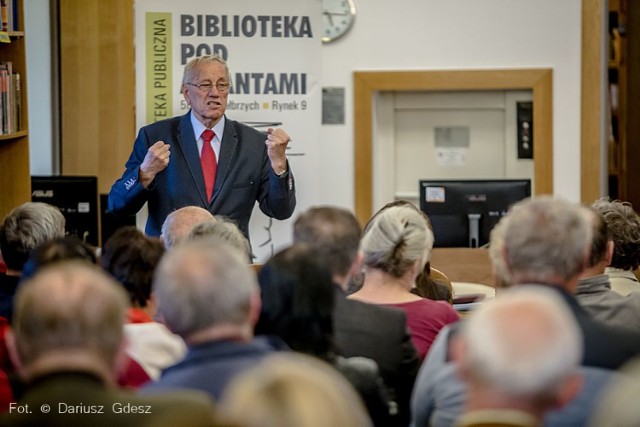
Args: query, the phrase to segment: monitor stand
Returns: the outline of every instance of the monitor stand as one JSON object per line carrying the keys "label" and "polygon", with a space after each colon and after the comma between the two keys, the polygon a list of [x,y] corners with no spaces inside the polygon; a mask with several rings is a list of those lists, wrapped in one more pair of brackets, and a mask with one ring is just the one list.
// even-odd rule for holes
{"label": "monitor stand", "polygon": [[479,221],[481,217],[481,214],[474,214],[471,213],[467,214],[469,223],[469,248],[479,248]]}

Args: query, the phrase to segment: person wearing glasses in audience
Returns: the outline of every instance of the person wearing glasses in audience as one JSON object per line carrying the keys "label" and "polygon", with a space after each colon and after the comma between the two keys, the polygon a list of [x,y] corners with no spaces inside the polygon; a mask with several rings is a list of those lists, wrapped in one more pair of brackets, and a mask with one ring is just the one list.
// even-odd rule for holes
{"label": "person wearing glasses in audience", "polygon": [[147,201],[149,212],[145,232],[151,236],[160,236],[162,223],[170,212],[184,206],[201,206],[216,215],[222,215],[234,220],[247,238],[250,217],[256,201],[267,216],[280,220],[290,218],[296,205],[294,178],[285,154],[290,138],[285,130],[268,128],[266,134],[225,116],[231,81],[228,66],[222,57],[214,54],[193,58],[185,67],[181,91],[190,109],[186,115],[159,121],[141,128],[122,176],[113,185],[109,194],[109,210],[115,214],[134,215]]}

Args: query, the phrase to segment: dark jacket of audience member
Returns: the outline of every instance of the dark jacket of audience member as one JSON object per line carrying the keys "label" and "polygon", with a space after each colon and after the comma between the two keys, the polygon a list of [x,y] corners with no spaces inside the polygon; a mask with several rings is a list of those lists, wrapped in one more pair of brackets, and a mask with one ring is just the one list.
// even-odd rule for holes
{"label": "dark jacket of audience member", "polygon": [[324,205],[312,207],[298,216],[294,224],[294,242],[308,244],[318,254],[318,258],[330,269],[335,286],[336,299],[333,314],[334,336],[339,354],[345,357],[364,357],[372,359],[377,363],[384,381],[397,410],[393,420],[393,425],[407,425],[410,420],[409,399],[420,363],[417,352],[411,340],[404,310],[364,303],[346,298],[347,288],[352,277],[361,267],[358,252],[362,231],[359,223],[352,212],[340,207]]}
{"label": "dark jacket of audience member", "polygon": [[324,360],[332,365],[348,379],[363,399],[371,417],[376,425],[389,425],[389,411],[384,384],[379,375],[377,366],[373,360],[364,358],[345,358],[337,355],[333,333],[333,316],[335,292],[330,272],[319,260],[317,254],[306,245],[298,244],[278,253],[268,261],[259,273],[259,281],[262,292],[262,310],[256,329],[256,334],[274,335],[280,337],[292,350],[312,355]]}

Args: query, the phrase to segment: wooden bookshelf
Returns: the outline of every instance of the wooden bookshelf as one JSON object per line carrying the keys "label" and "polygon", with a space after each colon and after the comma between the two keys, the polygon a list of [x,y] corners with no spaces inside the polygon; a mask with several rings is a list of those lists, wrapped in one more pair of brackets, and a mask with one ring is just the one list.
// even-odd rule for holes
{"label": "wooden bookshelf", "polygon": [[640,94],[640,16],[640,2],[625,0],[609,1],[609,25],[608,29],[609,45],[608,72],[608,109],[609,129],[608,136],[609,194],[611,198],[631,201],[636,211],[640,211],[640,193],[639,189],[640,175],[640,147],[640,137],[636,131],[638,114],[640,114],[640,102],[637,98]]}
{"label": "wooden bookshelf", "polygon": [[11,61],[14,73],[20,73],[21,87],[21,93],[20,100],[21,106],[20,123],[14,133],[0,135],[0,221],[12,209],[19,204],[30,201],[31,197],[29,154],[28,115],[27,102],[26,67],[26,57],[23,0],[16,0],[18,31],[7,31],[10,43],[0,43],[0,62]]}

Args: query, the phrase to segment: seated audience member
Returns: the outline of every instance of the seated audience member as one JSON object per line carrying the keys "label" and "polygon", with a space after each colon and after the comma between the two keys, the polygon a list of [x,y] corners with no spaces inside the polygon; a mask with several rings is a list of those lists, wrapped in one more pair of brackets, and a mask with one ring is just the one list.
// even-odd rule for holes
{"label": "seated audience member", "polygon": [[11,323],[13,302],[13,297],[16,291],[24,265],[31,251],[43,243],[58,237],[63,237],[65,233],[65,219],[59,209],[51,205],[35,202],[27,202],[15,208],[6,216],[0,229],[0,251],[8,272],[0,274],[0,317],[4,317]]}
{"label": "seated audience member", "polygon": [[342,377],[329,367],[313,358],[296,353],[283,353],[266,358],[256,366],[236,377],[225,392],[220,403],[221,416],[228,422],[246,427],[334,427],[338,426],[365,427],[372,425],[360,400],[351,387]]}
{"label": "seated audience member", "polygon": [[128,356],[140,365],[149,379],[155,380],[159,378],[161,370],[183,358],[186,352],[186,347],[182,339],[168,330],[165,325],[155,321],[156,307],[151,295],[154,272],[164,252],[164,247],[158,239],[147,237],[134,226],[119,228],[103,246],[100,261],[101,266],[124,287],[129,296],[130,306],[127,311],[127,323],[124,327],[125,336],[127,343],[126,352]]}
{"label": "seated audience member", "polygon": [[627,295],[633,291],[640,291],[640,284],[635,273],[640,265],[640,216],[634,210],[630,203],[605,199],[600,199],[591,206],[602,214],[607,225],[609,234],[614,244],[614,250],[611,261],[605,271],[609,278],[612,290],[622,295]]}
{"label": "seated audience member", "polygon": [[170,330],[183,338],[188,348],[184,359],[165,369],[158,381],[145,386],[142,390],[150,392],[175,388],[190,388],[204,390],[218,400],[224,388],[233,376],[253,365],[275,350],[266,340],[253,337],[253,329],[260,312],[260,296],[256,276],[242,255],[232,247],[218,242],[214,244],[204,240],[181,244],[163,257],[156,271],[153,288],[159,318]]}
{"label": "seated audience member", "polygon": [[125,292],[97,267],[76,261],[57,263],[43,269],[21,285],[16,298],[16,308],[12,332],[9,336],[10,349],[27,387],[17,404],[30,411],[14,411],[0,415],[0,425],[90,425],[94,426],[183,425],[215,425],[213,404],[207,395],[186,391],[154,397],[142,397],[114,388],[114,375],[123,345],[123,323],[127,302]]}
{"label": "seated audience member", "polygon": [[72,260],[85,261],[91,264],[97,264],[97,259],[94,248],[92,247],[75,236],[68,235],[50,240],[40,245],[31,252],[23,268],[21,279],[23,281],[30,278],[36,274],[38,270],[48,265],[59,262]]}
{"label": "seated audience member", "polygon": [[361,235],[361,228],[353,213],[345,209],[332,206],[315,206],[300,214],[295,220],[293,238],[295,243],[305,243],[318,253],[318,259],[322,260],[330,269],[335,285],[335,305],[333,313],[333,322],[334,336],[338,353],[345,357],[361,356],[373,359],[378,365],[382,377],[390,393],[398,408],[394,425],[407,425],[410,419],[409,410],[410,395],[419,366],[419,359],[407,329],[405,312],[399,309],[368,304],[346,298],[346,291],[351,278],[361,267],[361,257],[358,252]]}
{"label": "seated audience member", "polygon": [[[74,260],[82,261],[95,265],[97,261],[94,248],[78,239],[76,236],[67,236],[46,242],[35,249],[29,257],[24,267],[21,282],[33,276],[42,268],[49,265],[60,262]],[[126,386],[136,386],[149,380],[149,376],[144,371],[142,367],[133,359],[128,358],[120,365],[118,380],[119,385]]]}
{"label": "seated audience member", "polygon": [[583,308],[596,320],[602,323],[619,328],[628,329],[635,331],[640,331],[640,292],[631,292],[627,295],[622,295],[612,290],[610,284],[609,277],[605,272],[606,266],[610,264],[614,250],[614,243],[609,237],[607,224],[600,213],[592,209],[591,214],[593,225],[593,240],[588,265],[579,281],[576,293],[576,298]]}
{"label": "seated audience member", "polygon": [[363,255],[364,271],[364,280],[362,288],[348,297],[367,303],[382,304],[403,309],[407,315],[407,322],[412,335],[412,339],[420,357],[424,358],[436,335],[444,325],[458,321],[459,315],[448,302],[422,298],[412,293],[417,276],[423,271],[424,265],[428,262],[433,244],[433,234],[425,217],[414,208],[406,206],[394,206],[378,212],[365,230],[360,246]]}
{"label": "seated audience member", "polygon": [[[513,206],[509,212],[492,231],[490,252],[496,283],[500,284],[540,286],[555,292],[561,297],[577,321],[582,333],[584,349],[581,371],[585,380],[584,390],[574,402],[562,410],[551,414],[545,421],[545,425],[584,425],[600,392],[611,376],[609,369],[617,368],[637,352],[637,336],[597,323],[585,312],[572,295],[576,288],[578,279],[584,268],[592,237],[592,227],[588,210],[575,204],[545,196],[526,200]],[[466,385],[456,378],[453,365],[448,359],[448,336],[455,332],[456,327],[443,329],[418,375],[412,398],[412,408],[415,426],[425,426],[431,419],[436,425],[449,426],[462,410],[462,403],[466,398]]]}
{"label": "seated audience member", "polygon": [[256,334],[260,334],[276,336],[283,340],[292,350],[314,356],[330,364],[343,374],[359,393],[363,400],[375,425],[386,426],[390,423],[388,401],[384,384],[379,375],[377,365],[373,360],[361,357],[345,358],[337,354],[333,337],[333,317],[335,290],[330,271],[322,263],[318,254],[303,244],[296,244],[276,254],[263,266],[258,275],[261,290],[262,302],[260,318],[256,326]]}
{"label": "seated audience member", "polygon": [[[20,277],[20,283],[33,276],[39,269],[47,265],[57,262],[74,259],[85,261],[91,264],[96,264],[96,259],[94,251],[89,245],[84,243],[74,236],[64,236],[55,238],[47,241],[32,250],[23,267],[22,273]],[[5,371],[8,374],[13,374],[15,369],[11,362],[6,345],[6,332],[9,328],[8,320],[2,318],[0,321],[0,369]]]}
{"label": "seated audience member", "polygon": [[576,318],[582,331],[584,340],[584,365],[616,369],[640,352],[640,330],[632,333],[597,322],[581,307],[574,296],[580,276],[586,266],[592,242],[593,226],[589,210],[576,204],[546,196],[529,199],[514,205],[507,216],[509,218],[503,232],[504,244],[503,257],[513,285],[528,284],[542,285],[554,290],[562,296]]}
{"label": "seated audience member", "polygon": [[161,228],[161,233],[160,238],[167,250],[170,251],[186,237],[194,226],[202,222],[211,220],[215,217],[207,210],[197,206],[186,206],[170,213],[165,220]]}
{"label": "seated audience member", "polygon": [[582,357],[582,338],[578,325],[562,299],[553,291],[539,287],[522,286],[508,292],[495,301],[484,304],[463,324],[452,348],[458,371],[467,384],[468,392],[465,411],[458,421],[458,426],[502,425],[541,426],[544,415],[552,409],[564,406],[576,396],[581,386],[581,379],[577,369]]}
{"label": "seated audience member", "polygon": [[251,247],[247,238],[233,221],[220,216],[215,216],[214,219],[200,223],[194,226],[186,237],[184,241],[194,241],[200,239],[210,239],[225,242],[232,246],[244,255],[248,263],[252,262]]}
{"label": "seated audience member", "polygon": [[[450,345],[451,337],[458,333],[459,323],[445,326],[436,339],[418,375],[412,397],[413,426],[418,427],[434,426],[443,427],[450,427],[457,426],[456,422],[463,412],[467,399],[468,392],[466,383],[458,377],[456,365],[451,358]],[[583,380],[582,390],[567,406],[548,412],[544,420],[544,426],[551,427],[582,426],[586,425],[592,414],[593,409],[611,380],[617,376],[615,371],[601,368],[580,366],[579,370]]]}

